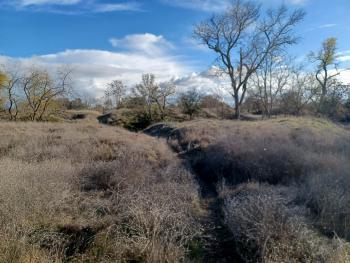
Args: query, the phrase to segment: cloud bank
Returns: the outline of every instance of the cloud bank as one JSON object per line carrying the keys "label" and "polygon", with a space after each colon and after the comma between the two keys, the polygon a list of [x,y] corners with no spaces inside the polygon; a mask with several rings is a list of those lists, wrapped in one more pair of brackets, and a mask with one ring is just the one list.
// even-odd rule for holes
{"label": "cloud bank", "polygon": [[5,56],[0,56],[0,64],[5,65],[17,64],[24,69],[36,66],[51,70],[67,65],[71,68],[73,72],[74,86],[77,94],[82,94],[87,93],[96,97],[102,96],[107,83],[115,79],[123,80],[129,86],[133,86],[141,80],[141,75],[145,73],[151,73],[155,74],[159,82],[172,80],[178,84],[181,89],[196,87],[205,90],[207,90],[218,84],[211,80],[209,75],[197,74],[192,73],[196,70],[192,65],[192,62],[187,60],[183,57],[172,54],[174,49],[173,45],[162,36],[147,33],[143,34],[129,35],[121,39],[110,38],[111,43],[116,49],[115,51],[83,49],[67,50],[53,54],[43,55],[24,58],[13,58]]}
{"label": "cloud bank", "polygon": [[[230,85],[228,80],[224,77],[219,77],[215,66],[203,72],[195,73],[197,69],[194,62],[186,59],[186,57],[175,55],[176,49],[173,44],[166,39],[161,35],[155,35],[150,33],[129,35],[122,38],[110,38],[109,40],[114,50],[74,49],[51,54],[22,58],[13,58],[5,56],[0,56],[0,65],[13,65],[15,64],[24,69],[30,68],[34,66],[38,66],[51,71],[63,66],[69,66],[73,72],[75,94],[79,95],[88,94],[94,97],[102,97],[107,84],[113,80],[117,79],[121,80],[130,87],[140,82],[142,73],[151,73],[155,74],[158,82],[173,81],[179,92],[185,91],[191,89],[196,89],[204,93],[216,93],[224,98],[229,102],[231,98],[228,92]],[[350,83],[350,71],[343,71],[339,78],[345,83]],[[340,60],[345,61],[349,60],[349,51],[339,52]]]}

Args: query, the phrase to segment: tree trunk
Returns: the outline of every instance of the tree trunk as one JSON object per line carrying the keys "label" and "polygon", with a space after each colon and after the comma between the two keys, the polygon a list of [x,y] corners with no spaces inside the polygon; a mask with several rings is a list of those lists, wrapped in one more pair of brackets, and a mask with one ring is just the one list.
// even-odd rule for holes
{"label": "tree trunk", "polygon": [[236,119],[240,119],[240,102],[238,92],[236,92],[234,97],[235,103],[235,113],[234,118]]}

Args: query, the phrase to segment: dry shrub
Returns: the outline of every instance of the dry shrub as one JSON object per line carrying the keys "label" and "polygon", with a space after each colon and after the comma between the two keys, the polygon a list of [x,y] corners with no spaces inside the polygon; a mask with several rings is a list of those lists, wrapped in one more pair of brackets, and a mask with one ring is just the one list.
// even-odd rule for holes
{"label": "dry shrub", "polygon": [[[104,260],[106,256],[120,260],[139,260],[143,262],[177,262],[186,258],[188,243],[200,233],[194,215],[197,204],[197,196],[196,185],[188,171],[174,164],[155,171],[148,167],[146,162],[142,162],[144,169],[137,177],[132,172],[132,168],[126,170],[125,163],[123,169],[118,169],[122,164],[116,161],[109,163],[100,163],[93,168],[83,169],[79,176],[83,179],[77,181],[83,191],[90,191],[86,194],[94,196],[88,202],[80,205],[79,210],[87,214],[104,215],[100,220],[99,224],[103,224],[111,218],[117,219],[118,223],[113,223],[107,232],[102,231],[101,235],[112,245],[119,250],[102,248],[105,252]],[[97,252],[94,252],[92,258],[96,258]],[[105,245],[96,245],[100,248]],[[130,172],[129,176],[124,172]],[[105,194],[109,194],[107,200]]]}
{"label": "dry shrub", "polygon": [[212,121],[208,124],[201,122],[191,123],[174,131],[170,137],[170,144],[185,151],[201,150],[200,154],[195,153],[191,159],[198,172],[204,176],[210,176],[212,181],[218,181],[224,178],[234,184],[251,181],[267,182],[271,184],[288,184],[303,181],[309,173],[326,169],[331,165],[328,161],[324,162],[327,155],[336,155],[349,156],[349,148],[350,134],[343,129],[323,120],[297,119],[277,120],[250,122],[225,122]]}
{"label": "dry shrub", "polygon": [[[250,182],[268,183],[275,186],[269,186],[267,190],[248,191],[242,198],[238,195],[226,202],[226,215],[228,222],[232,221],[230,226],[238,227],[245,223],[241,237],[239,233],[240,229],[233,230],[238,242],[242,242],[245,249],[250,248],[256,252],[255,256],[261,259],[265,258],[273,262],[289,261],[282,254],[288,255],[297,262],[299,256],[307,261],[320,262],[315,259],[318,249],[314,250],[316,255],[307,253],[316,247],[313,242],[319,239],[312,228],[315,227],[326,240],[337,235],[349,241],[350,199],[350,177],[349,173],[350,149],[350,133],[341,127],[323,119],[293,118],[253,122],[201,121],[180,124],[171,134],[169,140],[172,146],[183,151],[193,164],[201,179],[207,183],[234,187],[238,184]],[[303,210],[292,210],[284,203],[289,191],[276,195],[281,189],[281,185],[295,187],[293,202],[298,201]],[[335,250],[328,246],[323,246],[327,253],[320,252],[321,260],[331,262],[325,255]],[[266,250],[265,240],[271,240],[270,249]],[[288,238],[296,242],[288,245]],[[252,228],[249,223],[260,227]],[[275,235],[273,239],[269,238],[271,234]],[[274,242],[278,242],[274,251]],[[309,235],[311,242],[306,241]],[[273,259],[275,254],[278,260]],[[344,257],[345,252],[339,257]],[[344,262],[339,260],[333,262]]]}
{"label": "dry shrub", "polygon": [[334,236],[332,245],[333,249],[333,257],[330,259],[329,263],[345,263],[350,262],[350,247],[349,243],[345,242],[341,239],[337,237],[335,237]]}
{"label": "dry shrub", "polygon": [[[8,159],[0,159],[0,231],[1,235],[0,250],[0,262],[49,262],[53,260],[47,252],[41,251],[34,244],[30,244],[27,240],[28,235],[34,230],[48,224],[55,224],[59,215],[55,207],[61,204],[69,184],[67,180],[74,172],[74,168],[68,163],[57,160],[55,161],[49,160],[39,164],[35,163],[22,163],[24,162]],[[62,218],[59,220],[63,221],[66,219]]]}
{"label": "dry shrub", "polygon": [[281,183],[286,184],[299,180],[302,175],[306,165],[302,149],[296,146],[287,139],[266,137],[262,139],[258,137],[244,138],[236,138],[239,136],[229,136],[222,139],[215,144],[208,147],[205,151],[205,158],[200,161],[197,166],[205,170],[200,173],[215,176],[215,181],[224,178],[232,184],[236,184],[253,180],[253,181],[266,182],[273,184]]}
{"label": "dry shrub", "polygon": [[198,235],[200,228],[196,222],[198,206],[197,186],[192,175],[164,142],[141,134],[130,133],[122,129],[102,126],[90,123],[57,124],[56,123],[0,123],[0,231],[2,238],[0,242],[0,262],[126,262],[130,261],[143,262],[177,262],[186,260],[188,253],[188,243]]}
{"label": "dry shrub", "polygon": [[350,169],[349,160],[342,157],[331,156],[336,160],[329,157],[327,163],[335,163],[338,165],[333,165],[328,169],[320,172],[312,173],[307,179],[306,183],[300,190],[301,197],[306,204],[311,208],[317,224],[324,233],[331,236],[335,234],[347,239],[350,240],[350,191]]}
{"label": "dry shrub", "polygon": [[224,199],[224,209],[226,221],[238,243],[238,250],[245,262],[333,262],[343,262],[336,259],[345,256],[348,251],[342,250],[339,244],[336,246],[308,226],[307,221],[304,216],[303,207],[299,207],[291,202],[295,195],[295,189],[283,187],[276,187],[265,185],[251,184],[241,186],[230,193],[226,193]]}

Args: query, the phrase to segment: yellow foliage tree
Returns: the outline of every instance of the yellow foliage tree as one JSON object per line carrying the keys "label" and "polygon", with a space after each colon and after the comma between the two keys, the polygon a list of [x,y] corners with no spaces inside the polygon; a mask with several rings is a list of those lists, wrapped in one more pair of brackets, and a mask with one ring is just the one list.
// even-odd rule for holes
{"label": "yellow foliage tree", "polygon": [[0,111],[1,113],[4,109],[4,105],[6,100],[5,97],[4,92],[4,88],[7,82],[8,82],[8,78],[7,75],[1,72],[0,73]]}

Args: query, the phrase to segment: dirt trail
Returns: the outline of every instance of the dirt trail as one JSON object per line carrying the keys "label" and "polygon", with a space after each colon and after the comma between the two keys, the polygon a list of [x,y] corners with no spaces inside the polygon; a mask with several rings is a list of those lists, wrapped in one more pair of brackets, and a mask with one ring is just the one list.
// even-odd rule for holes
{"label": "dirt trail", "polygon": [[208,177],[201,176],[201,174],[197,172],[196,174],[201,190],[200,196],[202,209],[206,210],[206,214],[202,218],[202,224],[204,228],[204,240],[207,245],[205,253],[204,262],[213,263],[211,262],[228,263],[238,263],[243,262],[237,254],[235,249],[236,245],[233,237],[230,231],[224,222],[222,207],[222,202],[217,193],[215,183],[201,179]]}
{"label": "dirt trail", "polygon": [[[222,207],[222,204],[217,192],[215,182],[208,180],[209,176],[205,175],[201,169],[198,169],[191,163],[193,155],[201,149],[191,149],[191,145],[184,147],[179,147],[177,150],[172,147],[175,152],[180,153],[179,157],[183,159],[190,164],[193,173],[195,174],[200,187],[200,199],[201,207],[205,213],[200,219],[204,230],[203,240],[204,248],[203,262],[208,263],[212,263],[216,262],[221,263],[239,263],[243,262],[237,254],[235,247],[236,245],[233,237],[230,231],[227,227],[224,222]],[[168,126],[163,124],[159,124],[147,129],[144,132],[150,136],[167,139],[174,136],[174,130]]]}

